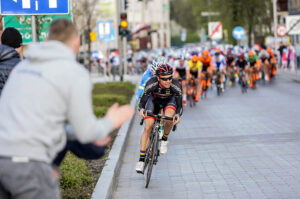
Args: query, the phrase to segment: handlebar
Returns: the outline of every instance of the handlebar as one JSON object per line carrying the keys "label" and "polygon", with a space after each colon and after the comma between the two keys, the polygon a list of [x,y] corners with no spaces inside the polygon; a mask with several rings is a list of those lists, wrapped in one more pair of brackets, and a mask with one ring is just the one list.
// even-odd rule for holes
{"label": "handlebar", "polygon": [[[161,119],[166,120],[173,121],[173,117],[163,116],[165,115],[159,114],[156,115],[150,112],[144,111],[144,115],[146,112],[148,116],[150,116]],[[140,122],[140,125],[143,125],[144,121],[144,118],[142,118]],[[172,129],[172,131],[175,131],[177,127],[177,125],[174,125]],[[177,117],[174,119],[177,120]]]}

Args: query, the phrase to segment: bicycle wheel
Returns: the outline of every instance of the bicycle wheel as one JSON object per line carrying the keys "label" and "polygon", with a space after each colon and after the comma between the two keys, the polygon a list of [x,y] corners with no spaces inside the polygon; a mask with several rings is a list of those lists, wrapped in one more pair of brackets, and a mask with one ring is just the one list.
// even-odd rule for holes
{"label": "bicycle wheel", "polygon": [[155,157],[157,153],[158,136],[158,132],[156,132],[153,141],[152,139],[150,154],[149,158],[147,174],[146,179],[146,183],[145,188],[148,188],[148,184],[149,185],[152,172],[153,165],[154,163]]}

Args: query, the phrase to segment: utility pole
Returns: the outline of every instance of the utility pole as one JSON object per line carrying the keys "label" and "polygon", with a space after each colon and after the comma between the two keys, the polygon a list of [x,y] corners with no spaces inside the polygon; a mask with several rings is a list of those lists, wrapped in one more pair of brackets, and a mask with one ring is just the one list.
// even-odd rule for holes
{"label": "utility pole", "polygon": [[37,38],[36,23],[36,16],[34,15],[31,16],[31,21],[32,35],[32,42],[37,42]]}
{"label": "utility pole", "polygon": [[277,48],[277,28],[278,24],[277,17],[277,0],[273,0],[273,10],[274,26],[274,49],[276,52]]}

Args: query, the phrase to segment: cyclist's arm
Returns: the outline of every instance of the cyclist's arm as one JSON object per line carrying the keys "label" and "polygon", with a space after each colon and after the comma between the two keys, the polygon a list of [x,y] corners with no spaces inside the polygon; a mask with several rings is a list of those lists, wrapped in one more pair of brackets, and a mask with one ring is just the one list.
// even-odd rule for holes
{"label": "cyclist's arm", "polygon": [[151,94],[154,90],[158,84],[157,78],[156,77],[152,77],[154,78],[149,79],[146,84],[144,92],[140,99],[139,108],[140,109],[144,109],[149,98]]}
{"label": "cyclist's arm", "polygon": [[173,85],[171,85],[175,92],[174,91],[176,102],[176,106],[177,104],[176,110],[176,114],[182,115],[183,111],[182,104],[182,87],[180,83],[178,82],[180,81],[174,81],[174,79],[172,84]]}

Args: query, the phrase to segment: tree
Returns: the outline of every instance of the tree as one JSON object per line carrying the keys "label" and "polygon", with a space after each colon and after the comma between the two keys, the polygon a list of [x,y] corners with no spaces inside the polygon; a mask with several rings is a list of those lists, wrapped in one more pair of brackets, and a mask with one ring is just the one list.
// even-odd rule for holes
{"label": "tree", "polygon": [[[81,30],[82,39],[83,43],[87,43],[87,54],[90,55],[91,53],[91,44],[92,42],[90,38],[90,32],[92,32],[94,26],[95,28],[96,26],[96,18],[98,15],[96,8],[96,4],[100,1],[98,0],[73,0],[72,9],[74,18],[74,22],[77,26],[79,30]],[[89,55],[88,62],[88,67],[90,70],[91,61]]]}

